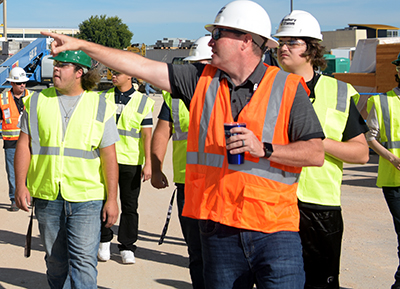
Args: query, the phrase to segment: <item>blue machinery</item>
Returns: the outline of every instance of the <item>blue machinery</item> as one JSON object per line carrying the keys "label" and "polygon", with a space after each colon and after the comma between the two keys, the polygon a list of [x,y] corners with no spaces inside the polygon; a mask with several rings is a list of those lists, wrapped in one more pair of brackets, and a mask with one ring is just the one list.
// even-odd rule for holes
{"label": "blue machinery", "polygon": [[6,77],[8,79],[10,70],[15,67],[18,66],[22,68],[26,71],[30,81],[41,83],[51,82],[51,79],[42,79],[42,61],[45,56],[50,54],[50,51],[47,47],[47,38],[38,38],[7,60],[0,65],[0,88],[6,88],[11,86],[5,85],[6,81]]}

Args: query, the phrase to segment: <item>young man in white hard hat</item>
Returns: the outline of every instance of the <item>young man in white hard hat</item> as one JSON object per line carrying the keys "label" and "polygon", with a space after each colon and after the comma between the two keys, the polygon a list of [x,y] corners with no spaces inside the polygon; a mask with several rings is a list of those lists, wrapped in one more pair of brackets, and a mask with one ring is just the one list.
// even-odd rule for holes
{"label": "young man in white hard hat", "polygon": [[54,57],[53,79],[54,87],[31,94],[25,101],[26,108],[20,122],[21,134],[17,144],[15,159],[16,183],[15,201],[18,207],[26,212],[31,204],[31,194],[34,200],[35,215],[38,221],[40,234],[46,255],[47,277],[50,288],[97,288],[97,254],[100,238],[101,219],[107,222],[106,226],[111,227],[118,218],[117,190],[118,170],[114,143],[119,140],[114,118],[115,105],[91,90],[100,79],[99,73],[91,69],[91,58],[82,51],[65,51]]}
{"label": "young man in white hard hat", "polygon": [[15,183],[14,162],[14,158],[17,141],[19,137],[20,130],[17,126],[21,115],[24,109],[23,97],[28,96],[30,92],[26,88],[26,84],[29,79],[26,75],[26,73],[22,67],[15,67],[10,71],[9,78],[5,79],[9,81],[12,87],[11,90],[4,92],[1,97],[0,110],[1,108],[0,120],[2,123],[3,146],[5,154],[6,169],[9,189],[9,197],[12,205],[6,210],[14,212],[19,210],[15,203]]}
{"label": "young man in white hard hat", "polygon": [[[366,135],[369,146],[379,155],[379,162],[377,182],[376,186],[381,187],[393,220],[398,242],[398,256],[400,259],[400,254],[399,250],[400,246],[400,150],[399,143],[400,139],[398,122],[400,111],[400,52],[397,59],[391,62],[396,66],[395,80],[399,85],[386,93],[373,96],[368,99],[367,108],[368,113],[367,122],[370,130]],[[395,282],[390,289],[400,289],[400,264],[394,276]]]}
{"label": "young man in white hard hat", "polygon": [[[173,65],[150,60],[135,54],[105,47],[62,35],[45,32],[43,34],[53,37],[52,53],[56,54],[66,49],[84,49],[89,55],[110,67],[117,68],[124,73],[141,78],[170,93],[172,97],[182,99],[190,111],[185,179],[185,203],[182,216],[199,219],[203,255],[205,288],[253,288],[255,283],[260,288],[301,288],[305,285],[300,238],[298,234],[299,218],[296,194],[297,182],[302,166],[322,166],[324,156],[322,142],[323,132],[307,95],[307,89],[301,77],[263,64],[261,59],[265,47],[276,47],[277,43],[270,35],[271,25],[268,14],[259,4],[246,0],[237,0],[229,3],[220,10],[212,24],[206,25],[206,29],[212,33],[212,39],[209,43],[212,49],[212,65],[199,64]],[[245,153],[245,163],[240,165],[227,164],[227,149],[232,154]],[[226,140],[224,126],[227,122],[246,123],[246,127],[237,127],[230,130],[233,135]]]}
{"label": "young man in white hard hat", "polygon": [[[137,248],[135,244],[138,238],[139,221],[138,206],[141,182],[151,179],[150,147],[153,121],[152,116],[154,101],[146,96],[135,90],[132,84],[132,77],[114,70],[112,70],[112,82],[115,87],[101,93],[106,96],[105,97],[116,104],[117,108],[116,115],[116,121],[118,130],[120,137],[120,141],[116,143],[116,148],[119,171],[119,192],[121,204],[121,210],[120,221],[118,231],[118,246],[123,264],[131,264],[135,263],[135,258],[134,254]],[[99,260],[106,261],[110,259],[110,243],[113,238],[113,230],[102,225],[101,241],[98,253]]]}
{"label": "young man in white hard hat", "polygon": [[[168,180],[166,176],[162,171],[162,167],[169,139],[173,136],[173,159],[174,181],[177,188],[177,202],[181,227],[184,238],[188,247],[189,259],[189,266],[193,289],[204,289],[203,267],[200,232],[198,224],[198,220],[182,216],[184,204],[185,174],[188,126],[189,124],[189,112],[182,100],[172,98],[168,92],[163,91],[164,102],[160,111],[156,128],[153,135],[151,148],[152,156],[152,177],[151,182],[153,186],[159,189],[168,187]],[[211,47],[207,46],[212,36],[203,36],[196,40],[191,47],[189,54],[184,60],[192,63],[197,63],[210,64],[212,57]]]}
{"label": "young man in white hard hat", "polygon": [[279,38],[278,61],[285,71],[297,74],[303,77],[310,91],[310,99],[322,125],[326,137],[323,142],[325,151],[325,161],[322,167],[310,167],[304,168],[301,174],[297,193],[299,201],[300,217],[300,235],[302,239],[306,279],[305,288],[334,288],[339,289],[339,268],[343,226],[340,203],[343,162],[364,164],[369,160],[369,153],[364,134],[368,129],[355,105],[354,99],[358,101],[359,95],[351,85],[317,73],[318,68],[324,69],[326,65],[323,56],[323,48],[319,43],[322,39],[319,23],[312,15],[304,11],[295,10],[283,18],[275,36]]}

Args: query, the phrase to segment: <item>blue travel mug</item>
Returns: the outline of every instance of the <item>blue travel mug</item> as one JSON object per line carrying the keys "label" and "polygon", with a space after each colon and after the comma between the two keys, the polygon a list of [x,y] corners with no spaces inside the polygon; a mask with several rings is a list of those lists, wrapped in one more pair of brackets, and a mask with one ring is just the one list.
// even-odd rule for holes
{"label": "blue travel mug", "polygon": [[[245,160],[244,153],[245,152],[238,154],[230,154],[229,150],[227,150],[227,153],[228,163],[231,164],[239,165],[244,163],[244,158]],[[231,129],[235,127],[246,127],[246,124],[244,123],[224,123],[225,138],[227,139],[233,135],[237,135],[231,133],[230,130]]]}

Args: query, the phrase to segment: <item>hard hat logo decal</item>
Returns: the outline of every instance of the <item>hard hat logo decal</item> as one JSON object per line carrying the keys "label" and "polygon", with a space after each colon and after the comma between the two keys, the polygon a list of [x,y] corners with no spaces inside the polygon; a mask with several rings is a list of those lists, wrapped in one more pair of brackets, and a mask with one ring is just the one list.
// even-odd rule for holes
{"label": "hard hat logo decal", "polygon": [[224,5],[224,8],[223,6],[217,14],[217,16],[221,14],[225,9],[226,8]]}
{"label": "hard hat logo decal", "polygon": [[283,20],[282,18],[281,25],[283,26],[287,25],[287,26],[291,25],[295,25],[295,23],[297,19],[289,18],[284,18]]}

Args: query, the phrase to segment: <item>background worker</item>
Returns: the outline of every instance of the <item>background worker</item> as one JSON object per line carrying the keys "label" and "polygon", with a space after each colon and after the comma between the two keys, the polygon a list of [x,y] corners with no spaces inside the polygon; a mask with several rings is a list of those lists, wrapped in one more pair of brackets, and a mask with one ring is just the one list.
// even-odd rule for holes
{"label": "background worker", "polygon": [[[135,243],[138,237],[138,227],[139,223],[138,206],[139,195],[141,186],[141,179],[147,182],[151,177],[150,147],[153,121],[152,116],[154,101],[135,90],[132,85],[132,77],[114,70],[112,72],[112,82],[115,87],[103,92],[107,99],[113,102],[117,105],[116,120],[120,141],[116,143],[116,148],[119,171],[119,177],[118,181],[120,190],[121,212],[118,234],[119,249],[123,264],[131,264],[135,263],[134,253],[136,249]],[[110,242],[113,237],[113,231],[109,228],[102,226],[101,241],[98,253],[99,260],[106,261],[110,259]]]}
{"label": "background worker", "polygon": [[21,132],[15,155],[16,187],[16,203],[19,208],[28,211],[27,205],[31,205],[30,196],[34,197],[35,214],[38,221],[40,234],[46,254],[47,278],[50,288],[97,288],[97,254],[100,238],[101,219],[107,222],[106,226],[111,227],[118,218],[117,188],[118,169],[114,144],[119,139],[114,120],[115,105],[91,90],[101,78],[97,70],[91,70],[91,58],[82,51],[65,51],[54,57],[53,79],[54,87],[31,94],[25,101],[26,108],[21,119]]}
{"label": "background worker", "polygon": [[[181,99],[190,110],[185,185],[185,202],[183,216],[199,219],[203,255],[205,288],[252,288],[256,283],[259,288],[303,288],[304,276],[301,243],[298,233],[299,218],[296,193],[298,177],[302,166],[319,166],[323,164],[324,153],[322,144],[323,132],[308,97],[305,84],[301,77],[263,64],[261,58],[266,47],[277,47],[277,42],[270,36],[271,24],[266,10],[253,1],[232,1],[220,10],[214,22],[205,28],[212,33],[212,39],[209,43],[212,49],[212,66],[201,64],[173,65],[150,60],[135,54],[107,47],[66,36],[49,32],[41,32],[56,39],[52,44],[52,53],[57,54],[66,49],[83,49],[95,59],[108,66],[127,74],[143,79]],[[228,164],[226,154],[227,149],[233,154],[245,152],[245,162],[242,166]],[[244,122],[248,126],[231,129],[231,133],[238,134],[225,139],[224,122]]]}
{"label": "background worker", "polygon": [[355,104],[354,99],[358,100],[359,94],[351,85],[317,73],[318,68],[324,69],[326,65],[323,55],[323,48],[319,43],[322,39],[319,23],[310,13],[304,11],[296,10],[283,18],[275,36],[279,38],[278,59],[281,66],[285,71],[297,74],[304,78],[310,91],[310,99],[321,123],[326,137],[323,141],[325,152],[325,161],[322,167],[307,167],[302,169],[297,193],[299,201],[300,217],[300,235],[302,240],[304,264],[306,279],[305,288],[339,288],[339,270],[343,225],[340,202],[343,167],[343,162],[364,164],[369,160],[369,153],[364,134],[368,129]]}
{"label": "background worker", "polygon": [[9,77],[5,80],[9,81],[12,87],[11,90],[7,91],[2,94],[0,106],[1,110],[0,119],[2,122],[2,126],[3,146],[5,154],[7,179],[8,179],[9,193],[9,197],[12,205],[6,210],[11,211],[17,211],[19,210],[15,203],[15,183],[14,162],[14,158],[17,140],[19,139],[20,130],[17,126],[21,115],[24,109],[23,98],[24,97],[30,94],[26,87],[26,83],[29,79],[26,75],[26,73],[22,67],[14,67],[10,72]]}
{"label": "background worker", "polygon": [[[179,214],[179,219],[183,235],[188,246],[189,260],[189,266],[193,289],[204,288],[203,267],[200,233],[198,224],[198,220],[182,216],[182,212],[184,204],[185,173],[186,159],[187,138],[189,119],[189,112],[182,100],[178,99],[173,99],[168,92],[163,91],[164,102],[161,109],[158,117],[159,119],[153,135],[151,147],[152,158],[152,175],[151,182],[154,187],[160,189],[168,187],[168,179],[162,171],[162,167],[169,139],[173,136],[173,159],[174,181],[177,188],[177,202]],[[208,44],[212,36],[203,36],[196,40],[191,47],[189,54],[184,60],[195,63],[197,62],[206,64],[211,62],[211,49]]]}
{"label": "background worker", "polygon": [[[367,104],[367,109],[368,113],[367,122],[370,130],[367,134],[367,140],[369,145],[379,156],[379,162],[377,182],[376,186],[381,187],[386,201],[393,218],[394,226],[397,235],[398,243],[398,255],[400,259],[400,162],[400,149],[399,145],[400,139],[399,123],[400,105],[400,52],[398,58],[392,62],[396,67],[395,80],[399,85],[386,93],[387,94],[376,95],[369,98]],[[395,274],[395,283],[390,287],[393,289],[400,289],[400,264]]]}

